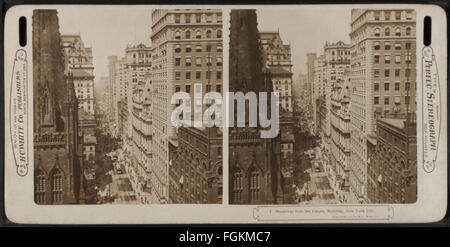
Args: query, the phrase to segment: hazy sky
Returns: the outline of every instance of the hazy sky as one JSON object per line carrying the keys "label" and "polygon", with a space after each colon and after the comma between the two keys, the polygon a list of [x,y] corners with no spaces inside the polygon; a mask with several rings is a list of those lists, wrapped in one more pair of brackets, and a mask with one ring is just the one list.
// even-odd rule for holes
{"label": "hazy sky", "polygon": [[76,34],[80,33],[85,46],[89,47],[92,46],[93,54],[95,82],[98,83],[101,76],[108,76],[107,57],[111,55],[117,55],[120,59],[124,54],[124,50],[127,44],[132,44],[143,43],[148,45],[151,44],[150,38],[151,28],[151,8],[144,6],[110,7],[112,6],[91,6],[85,7],[77,6],[76,8],[68,7],[58,8],[58,14],[61,34]]}
{"label": "hazy sky", "polygon": [[[108,76],[107,57],[111,55],[123,56],[126,45],[139,43],[150,44],[151,24],[151,8],[144,6],[90,6],[78,6],[74,8],[70,6],[64,6],[58,9],[61,34],[69,34],[80,33],[85,46],[92,46],[94,59],[94,73],[96,77],[95,82],[99,82],[100,76]],[[258,15],[258,30],[263,31],[275,31],[279,29],[283,42],[291,44],[292,54],[293,70],[296,79],[299,72],[305,72],[306,53],[311,52],[322,53],[325,41],[335,42],[341,40],[349,43],[350,21],[350,9],[342,7],[323,8],[319,6],[303,6],[294,10],[288,6],[281,8],[266,8],[257,11]]]}
{"label": "hazy sky", "polygon": [[349,34],[350,30],[350,8],[337,7],[327,8],[321,8],[320,6],[310,7],[295,8],[297,10],[282,9],[266,9],[257,11],[258,19],[258,27],[259,31],[275,31],[279,30],[282,39],[285,44],[291,44],[292,59],[294,76],[295,80],[300,72],[306,73],[306,54],[310,52],[314,52],[318,55],[323,53],[323,47],[326,41],[335,42],[341,40],[347,43],[350,42]]}

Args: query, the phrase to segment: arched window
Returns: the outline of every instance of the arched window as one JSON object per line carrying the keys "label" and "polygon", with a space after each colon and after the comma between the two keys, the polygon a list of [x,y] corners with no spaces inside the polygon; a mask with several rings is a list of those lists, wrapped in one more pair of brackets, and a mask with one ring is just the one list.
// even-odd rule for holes
{"label": "arched window", "polygon": [[401,29],[400,28],[396,28],[395,31],[395,35],[397,36],[401,36]]}
{"label": "arched window", "polygon": [[380,29],[379,28],[375,28],[374,32],[374,36],[377,37],[381,36],[380,35]]}
{"label": "arched window", "polygon": [[181,36],[180,31],[176,31],[175,35],[175,39],[181,39]]}
{"label": "arched window", "polygon": [[260,199],[260,174],[256,167],[255,166],[251,168],[250,173],[250,196],[250,201],[259,201]]}
{"label": "arched window", "polygon": [[201,39],[201,32],[202,31],[198,30],[196,32],[196,39]]}
{"label": "arched window", "polygon": [[212,34],[211,30],[208,30],[206,33],[206,38],[211,38],[211,32]]}
{"label": "arched window", "polygon": [[217,30],[217,38],[222,38],[222,31],[221,30]]}
{"label": "arched window", "polygon": [[412,28],[408,27],[406,29],[406,34],[407,36],[411,35],[411,29]]}
{"label": "arched window", "polygon": [[52,204],[59,204],[63,202],[63,194],[62,196],[63,188],[63,180],[62,173],[57,169],[55,170],[54,170],[51,176],[51,184],[52,200]]}
{"label": "arched window", "polygon": [[385,36],[390,36],[390,28],[386,28],[385,31]]}
{"label": "arched window", "polygon": [[39,168],[36,172],[35,177],[35,203],[40,204],[45,204],[45,196],[46,180],[44,172],[40,169]]}
{"label": "arched window", "polygon": [[190,39],[191,38],[191,34],[189,30],[187,30],[185,34],[186,39]]}
{"label": "arched window", "polygon": [[242,171],[238,168],[237,167],[235,171],[234,171],[232,179],[233,179],[232,183],[233,189],[232,188],[233,195],[232,200],[233,198],[233,202],[241,202],[242,200],[243,182],[243,175]]}

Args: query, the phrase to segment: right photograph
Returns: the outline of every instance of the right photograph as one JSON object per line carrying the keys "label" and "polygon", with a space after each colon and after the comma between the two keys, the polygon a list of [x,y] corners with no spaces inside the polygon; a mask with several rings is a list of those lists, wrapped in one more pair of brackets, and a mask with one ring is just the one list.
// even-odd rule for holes
{"label": "right photograph", "polygon": [[416,13],[411,9],[320,9],[320,14],[308,9],[261,9],[233,9],[230,15],[228,118],[229,130],[229,204],[292,204],[309,205],[332,204],[400,204],[415,203],[417,199],[416,52]]}

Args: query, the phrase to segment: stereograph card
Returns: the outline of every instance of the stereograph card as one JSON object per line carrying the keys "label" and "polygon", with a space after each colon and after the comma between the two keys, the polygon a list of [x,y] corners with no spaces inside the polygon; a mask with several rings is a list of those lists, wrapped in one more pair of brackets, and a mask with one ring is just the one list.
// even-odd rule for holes
{"label": "stereograph card", "polygon": [[4,66],[5,158],[5,209],[7,218],[15,223],[38,224],[125,224],[192,223],[413,223],[438,221],[445,216],[447,205],[447,37],[446,14],[440,7],[432,5],[372,5],[138,5],[17,5],[7,11],[5,21]]}

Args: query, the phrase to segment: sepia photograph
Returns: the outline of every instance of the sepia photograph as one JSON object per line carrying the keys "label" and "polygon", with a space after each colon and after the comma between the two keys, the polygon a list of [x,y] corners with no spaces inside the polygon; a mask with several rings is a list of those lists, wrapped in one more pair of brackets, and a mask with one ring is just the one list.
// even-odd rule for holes
{"label": "sepia photograph", "polygon": [[[37,9],[33,11],[33,69],[34,149],[35,203],[40,204],[198,204],[209,204],[222,203],[222,126],[207,128],[203,124],[175,126],[171,120],[172,112],[177,105],[171,103],[172,95],[181,92],[200,98],[211,91],[222,95],[222,11],[215,9],[162,9],[136,8],[131,16],[117,8],[96,17],[96,11],[60,11],[49,9]],[[208,107],[200,102],[200,114]],[[112,25],[115,29],[106,31]],[[86,20],[93,19],[95,23]]]}
{"label": "sepia photograph", "polygon": [[447,61],[446,16],[439,6],[412,4],[206,5],[23,5],[10,8],[5,16],[5,128],[4,211],[10,221],[27,224],[218,224],[403,223],[440,221],[447,210]]}
{"label": "sepia photograph", "polygon": [[[278,92],[279,132],[275,138],[260,138],[259,133],[265,128],[231,128],[229,136],[229,192],[230,204],[299,204],[303,205],[336,204],[414,203],[417,198],[416,51],[416,26],[415,11],[411,9],[324,9],[320,15],[299,9],[293,10],[252,9],[246,10],[231,10],[229,54],[230,91],[254,92],[269,91]],[[252,109],[246,108],[246,114],[252,114]]]}

